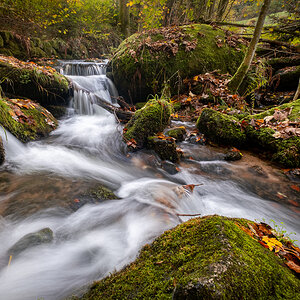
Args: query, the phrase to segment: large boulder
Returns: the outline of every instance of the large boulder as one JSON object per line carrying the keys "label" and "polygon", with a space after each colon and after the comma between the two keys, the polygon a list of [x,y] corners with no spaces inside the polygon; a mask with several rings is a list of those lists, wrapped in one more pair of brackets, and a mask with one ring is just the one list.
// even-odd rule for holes
{"label": "large boulder", "polygon": [[151,244],[144,247],[135,261],[123,269],[98,282],[95,282],[89,290],[81,299],[179,299],[299,299],[300,280],[284,265],[283,261],[242,230],[250,221],[243,219],[233,219],[217,216],[210,216],[190,220],[165,233]]}
{"label": "large boulder", "polygon": [[222,30],[209,25],[197,24],[183,26],[157,29],[135,34],[124,40],[117,50],[113,57],[111,62],[113,79],[121,95],[134,102],[145,101],[148,95],[160,93],[164,86],[166,89],[171,88],[171,93],[176,93],[178,90],[178,84],[182,79],[217,69],[224,73],[234,74],[243,59],[245,46],[239,43],[243,41],[229,36]]}
{"label": "large boulder", "polygon": [[125,142],[135,143],[138,148],[140,148],[146,145],[148,137],[152,136],[159,132],[162,132],[169,122],[172,109],[171,105],[165,100],[159,100],[153,99],[148,101],[146,105],[141,109],[136,111],[134,115],[125,127],[123,135]]}
{"label": "large boulder", "polygon": [[17,98],[22,97],[34,100],[45,106],[52,104],[66,105],[69,94],[69,83],[66,78],[51,67],[40,66],[34,63],[21,61],[12,57],[7,57],[0,55],[0,79],[2,77],[1,86],[4,93],[12,95]]}
{"label": "large boulder", "polygon": [[56,128],[58,124],[57,120],[53,117],[51,113],[37,103],[30,100],[20,99],[15,99],[1,98],[0,96],[0,126],[2,126],[18,138],[20,141],[25,142],[38,139],[39,138],[47,136],[50,132]]}

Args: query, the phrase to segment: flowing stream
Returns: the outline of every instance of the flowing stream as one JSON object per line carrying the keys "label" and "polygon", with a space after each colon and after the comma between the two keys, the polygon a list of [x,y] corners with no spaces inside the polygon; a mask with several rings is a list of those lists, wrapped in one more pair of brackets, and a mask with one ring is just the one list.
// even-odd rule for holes
{"label": "flowing stream", "polygon": [[[179,145],[187,156],[178,167],[180,171],[173,175],[165,171],[159,160],[153,153],[145,151],[128,154],[122,141],[120,133],[122,129],[113,116],[96,104],[99,97],[113,104],[117,92],[111,81],[105,76],[106,63],[76,62],[61,62],[61,72],[73,80],[75,91],[68,115],[60,121],[59,127],[46,139],[24,145],[9,134],[0,133],[4,140],[7,157],[6,163],[0,169],[0,236],[0,300],[59,299],[84,291],[84,287],[94,280],[99,279],[133,261],[141,247],[165,231],[188,219],[176,214],[216,214],[262,220],[274,220],[277,224],[284,223],[288,232],[295,231],[299,239],[299,209],[294,205],[297,200],[297,193],[289,188],[290,180],[267,164],[262,165],[263,172],[257,172],[257,164],[262,164],[261,160],[246,155],[242,162],[228,163],[223,160],[224,155],[220,149],[183,142]],[[21,237],[46,227],[50,227],[54,234],[53,242],[26,249],[10,261],[8,251]],[[84,196],[86,191],[102,184],[115,191],[115,200],[96,201]],[[182,193],[180,186],[186,184],[199,184],[192,193]],[[287,196],[282,201],[277,196],[278,192]],[[190,129],[193,124],[183,124]]]}

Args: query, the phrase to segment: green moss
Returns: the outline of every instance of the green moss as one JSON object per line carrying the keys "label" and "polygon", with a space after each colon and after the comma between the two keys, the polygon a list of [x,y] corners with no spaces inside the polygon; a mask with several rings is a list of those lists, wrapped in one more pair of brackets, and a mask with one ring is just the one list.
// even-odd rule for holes
{"label": "green moss", "polygon": [[169,123],[171,111],[171,106],[168,102],[164,100],[160,100],[152,99],[147,102],[145,106],[141,109],[136,111],[134,115],[131,119],[126,126],[127,130],[124,134],[125,142],[133,139],[137,142],[138,146],[141,147],[146,143],[148,137],[153,135],[163,130],[167,125]]}
{"label": "green moss", "polygon": [[186,128],[183,126],[179,127],[171,128],[164,133],[168,136],[175,138],[177,142],[180,142],[184,140],[184,136],[186,135]]}
{"label": "green moss", "polygon": [[176,149],[177,148],[176,144],[174,140],[166,139],[160,139],[156,136],[152,136],[154,137],[148,137],[147,144],[147,148],[155,151],[162,160],[168,160],[175,163],[179,161],[179,155]]}
{"label": "green moss", "polygon": [[234,117],[226,115],[211,109],[206,108],[202,112],[200,116],[197,121],[197,127],[201,133],[203,133],[211,140],[219,144],[236,146],[238,147],[245,144],[246,140],[246,136],[244,132],[242,132],[241,127],[238,120]]}
{"label": "green moss", "polygon": [[300,282],[275,254],[266,249],[235,225],[236,222],[244,224],[248,220],[238,219],[232,219],[216,216],[193,219],[171,230],[167,231],[150,245],[146,245],[141,251],[137,260],[120,271],[94,284],[90,289],[81,299],[220,299],[299,299]]}
{"label": "green moss", "polygon": [[98,186],[92,189],[87,192],[87,195],[92,197],[95,198],[103,200],[110,200],[117,199],[117,198],[113,192],[109,189],[106,187],[102,185],[98,185]]}
{"label": "green moss", "polygon": [[29,98],[36,101],[45,106],[52,104],[66,104],[69,92],[69,82],[64,76],[56,72],[54,72],[48,75],[45,74],[37,68],[32,69],[14,66],[8,63],[0,62],[0,77],[2,81],[1,86],[4,92],[14,95],[17,97],[22,97]]}
{"label": "green moss", "polygon": [[0,165],[4,162],[5,158],[5,152],[1,136],[0,137]]}
{"label": "green moss", "polygon": [[147,102],[139,102],[135,104],[136,109],[142,109],[140,108],[144,107]]}
{"label": "green moss", "polygon": [[[40,106],[36,105],[38,107],[32,108],[30,105],[30,108],[20,108],[14,104],[11,100],[7,99],[0,99],[0,124],[19,139],[20,141],[25,142],[37,139],[48,135],[58,124],[56,120],[47,110]],[[15,107],[15,109],[20,109],[23,114],[31,120],[30,124],[26,121],[15,120],[10,113],[12,109],[11,107]],[[51,123],[52,125],[48,124]]]}
{"label": "green moss", "polygon": [[[216,39],[219,38],[225,41],[225,33],[221,30],[205,25],[194,24],[187,26],[180,26],[180,30],[184,36],[178,44],[178,51],[174,56],[165,50],[153,51],[147,46],[145,42],[147,38],[151,37],[152,42],[159,40],[163,42],[165,39],[162,34],[147,32],[133,35],[124,41],[117,50],[112,60],[112,67],[114,80],[120,92],[129,98],[141,101],[145,100],[149,94],[155,94],[160,92],[165,82],[168,82],[172,88],[171,93],[177,93],[179,78],[191,77],[197,74],[204,73],[217,69],[224,73],[228,72],[232,74],[236,71],[243,58],[243,51],[238,51],[234,48],[230,47],[224,42],[223,46],[219,48],[216,44]],[[185,44],[195,40],[197,44],[195,49],[187,51]],[[143,49],[137,53],[133,52],[143,43]],[[244,49],[243,44],[239,48]]]}
{"label": "green moss", "polygon": [[[251,145],[259,146],[265,150],[272,152],[272,160],[273,160],[287,167],[300,167],[300,137],[295,136],[287,139],[276,138],[272,135],[276,132],[270,128],[265,128],[255,129],[250,125],[246,127],[246,131],[248,142]],[[263,119],[274,114],[275,110],[283,110],[287,108],[293,108],[288,118],[291,121],[295,121],[299,119],[300,113],[300,98],[298,100],[272,108],[262,113],[250,116],[248,116],[243,120],[249,122],[253,119]]]}

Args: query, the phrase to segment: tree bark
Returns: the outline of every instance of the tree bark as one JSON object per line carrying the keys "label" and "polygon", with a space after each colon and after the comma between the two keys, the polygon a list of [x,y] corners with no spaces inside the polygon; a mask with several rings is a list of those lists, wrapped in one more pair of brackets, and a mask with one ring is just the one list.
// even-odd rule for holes
{"label": "tree bark", "polygon": [[219,21],[221,21],[223,17],[226,10],[227,6],[229,2],[229,0],[220,0],[219,3],[218,7],[217,12],[216,20]]}
{"label": "tree bark", "polygon": [[247,52],[245,56],[243,61],[238,69],[229,83],[229,87],[231,91],[235,93],[238,89],[244,78],[250,67],[250,65],[253,59],[257,46],[263,27],[264,23],[268,10],[270,6],[271,0],[264,0],[264,2],[259,15],[254,32],[253,37],[251,41]]}
{"label": "tree bark", "polygon": [[130,34],[130,20],[129,9],[127,6],[127,0],[119,0],[119,21],[121,25],[121,31],[125,37],[126,39]]}
{"label": "tree bark", "polygon": [[300,79],[299,77],[299,81],[297,90],[294,96],[293,101],[297,100],[299,98],[300,90]]}

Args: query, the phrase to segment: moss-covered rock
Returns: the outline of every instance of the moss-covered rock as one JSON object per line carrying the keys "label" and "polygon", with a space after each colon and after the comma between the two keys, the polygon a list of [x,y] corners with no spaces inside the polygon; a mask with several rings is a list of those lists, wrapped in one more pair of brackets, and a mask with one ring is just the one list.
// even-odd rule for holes
{"label": "moss-covered rock", "polygon": [[172,162],[178,162],[180,158],[179,154],[176,149],[177,149],[177,147],[174,139],[161,139],[156,136],[152,136],[154,137],[148,137],[147,146],[147,148],[155,151],[162,160],[168,160]]}
{"label": "moss-covered rock", "polygon": [[148,137],[152,136],[157,133],[163,131],[168,124],[170,120],[171,111],[172,109],[170,104],[165,100],[158,100],[154,99],[147,102],[145,106],[141,109],[136,111],[134,115],[128,123],[127,123],[125,132],[123,136],[125,141],[129,141],[133,138],[136,142],[138,147],[143,147],[146,143]]}
{"label": "moss-covered rock", "polygon": [[296,66],[295,66],[282,69],[278,70],[273,78],[273,85],[275,85],[275,89],[278,90],[285,90],[283,91],[290,90],[296,90],[299,82],[300,72],[300,65]]}
{"label": "moss-covered rock", "polygon": [[0,165],[3,164],[3,163],[5,159],[5,152],[2,139],[0,135]]}
{"label": "moss-covered rock", "polygon": [[168,130],[165,133],[167,136],[175,138],[177,142],[179,142],[183,141],[185,136],[187,132],[186,133],[186,128],[183,126],[179,126],[181,127],[175,127]]}
{"label": "moss-covered rock", "polygon": [[221,30],[208,25],[193,24],[179,27],[173,27],[147,31],[133,35],[123,41],[117,50],[111,62],[114,81],[120,93],[128,99],[130,99],[134,102],[145,100],[149,94],[153,94],[160,93],[163,87],[171,87],[171,93],[177,93],[179,78],[191,77],[197,74],[204,73],[218,69],[222,72],[234,74],[243,59],[245,46],[241,44],[235,48],[229,46],[226,42],[226,38],[225,33]]}
{"label": "moss-covered rock", "polygon": [[45,106],[52,104],[66,105],[69,94],[69,83],[67,79],[53,69],[32,64],[28,64],[21,61],[15,60],[11,62],[6,58],[0,55],[0,72],[1,86],[4,92],[13,95],[17,98],[22,97],[34,100]]}
{"label": "moss-covered rock", "polygon": [[[247,142],[249,145],[253,145],[261,147],[263,149],[272,153],[271,159],[279,163],[284,166],[289,167],[300,167],[300,137],[294,136],[287,139],[276,138],[272,135],[276,132],[270,128],[265,128],[255,129],[253,126],[249,125],[245,127],[247,138]],[[250,123],[251,119],[258,120],[263,119],[268,116],[272,116],[276,110],[283,110],[289,108],[293,108],[288,118],[290,121],[294,121],[299,120],[300,116],[300,98],[298,100],[279,106],[273,108],[259,114],[248,116],[243,120]]]}
{"label": "moss-covered rock", "polygon": [[[284,166],[295,168],[300,167],[300,137],[294,136],[285,139],[273,137],[275,132],[272,128],[266,127],[257,128],[254,126],[250,125],[252,119],[255,120],[261,120],[268,116],[272,116],[276,110],[283,110],[289,108],[293,108],[288,118],[291,121],[299,120],[300,112],[300,98],[298,100],[279,106],[273,108],[262,113],[254,115],[250,115],[239,121],[235,117],[223,114],[210,109],[204,109],[197,122],[198,129],[208,137],[212,141],[222,145],[241,146],[248,148],[258,148],[261,150],[271,153],[270,158]],[[238,124],[243,123],[243,128]]]}
{"label": "moss-covered rock", "polygon": [[94,198],[102,200],[110,200],[117,199],[117,196],[108,188],[102,185],[97,185],[97,186],[89,190],[86,194],[86,195],[91,197]]}
{"label": "moss-covered rock", "polygon": [[171,230],[167,231],[150,245],[146,245],[141,251],[137,260],[122,270],[94,284],[90,289],[81,299],[220,299],[299,299],[300,280],[284,264],[275,254],[263,247],[238,227],[236,223],[245,224],[246,220],[242,219],[233,219],[217,216],[212,216],[190,220]]}
{"label": "moss-covered rock", "polygon": [[209,139],[216,143],[223,145],[230,145],[239,147],[245,144],[246,140],[246,136],[244,132],[242,132],[241,127],[239,121],[235,117],[229,116],[211,109],[205,108],[202,112],[200,116],[197,121],[197,127],[200,132],[205,134]]}
{"label": "moss-covered rock", "polygon": [[7,99],[0,98],[0,124],[19,139],[20,141],[25,142],[37,139],[48,135],[51,131],[55,129],[58,124],[55,118],[44,108],[38,104],[33,102],[29,100],[13,99]]}

